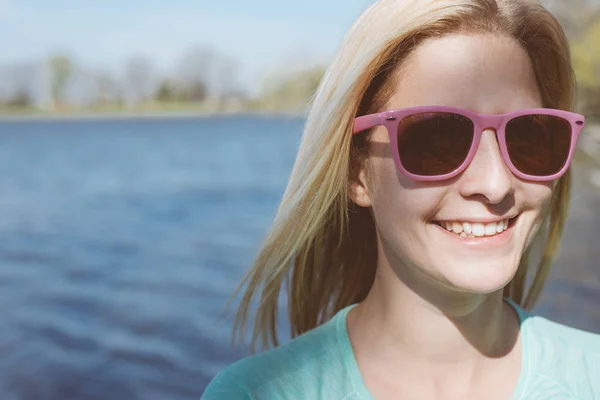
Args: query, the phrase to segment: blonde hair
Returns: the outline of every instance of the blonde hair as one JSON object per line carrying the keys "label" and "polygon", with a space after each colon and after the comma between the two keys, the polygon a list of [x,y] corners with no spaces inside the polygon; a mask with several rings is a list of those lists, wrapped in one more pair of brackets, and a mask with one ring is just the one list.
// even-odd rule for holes
{"label": "blonde hair", "polygon": [[[362,301],[366,296],[374,280],[377,254],[374,223],[368,210],[356,206],[348,199],[347,190],[356,162],[365,157],[364,144],[353,142],[351,131],[354,117],[376,111],[391,97],[394,85],[392,73],[423,40],[451,33],[491,33],[511,36],[521,43],[530,56],[544,106],[567,110],[572,110],[575,84],[567,41],[559,22],[535,0],[380,0],[368,8],[353,26],[343,41],[340,50],[322,80],[309,112],[295,165],[271,229],[252,267],[238,288],[236,294],[246,286],[236,318],[234,329],[235,337],[244,337],[245,325],[254,299],[258,297],[250,348],[260,339],[263,347],[278,346],[277,331],[278,302],[283,285],[287,284],[288,310],[292,338],[325,322],[343,307]],[[536,270],[528,271],[529,248],[523,257],[515,277],[504,289],[505,295],[526,308],[532,307],[541,292],[559,243],[568,211],[571,179],[569,171],[556,184],[545,222],[547,228],[538,232],[544,247]],[[529,290],[524,293],[529,272],[533,275]]]}

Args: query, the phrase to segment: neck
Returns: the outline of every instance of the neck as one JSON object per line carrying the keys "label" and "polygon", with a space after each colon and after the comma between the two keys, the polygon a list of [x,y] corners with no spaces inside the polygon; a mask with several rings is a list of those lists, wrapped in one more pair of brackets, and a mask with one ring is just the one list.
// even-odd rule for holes
{"label": "neck", "polygon": [[375,281],[367,298],[353,310],[347,321],[352,341],[369,343],[370,352],[376,352],[394,362],[404,362],[431,367],[439,366],[447,369],[448,364],[455,364],[476,370],[481,363],[491,358],[500,358],[508,354],[515,346],[518,336],[518,320],[512,308],[503,301],[502,291],[486,294],[477,294],[454,291],[440,286],[428,289],[421,285],[415,285],[414,276],[398,277],[390,267],[378,266]]}

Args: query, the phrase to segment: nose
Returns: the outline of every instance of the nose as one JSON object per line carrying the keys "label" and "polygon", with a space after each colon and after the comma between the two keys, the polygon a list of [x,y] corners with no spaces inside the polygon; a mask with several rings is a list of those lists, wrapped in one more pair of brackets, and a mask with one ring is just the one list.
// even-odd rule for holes
{"label": "nose", "polygon": [[500,203],[514,191],[514,176],[508,168],[503,160],[494,130],[487,129],[483,134],[476,153],[471,163],[463,173],[459,181],[461,195],[470,198],[477,197],[482,197],[487,203],[496,204]]}

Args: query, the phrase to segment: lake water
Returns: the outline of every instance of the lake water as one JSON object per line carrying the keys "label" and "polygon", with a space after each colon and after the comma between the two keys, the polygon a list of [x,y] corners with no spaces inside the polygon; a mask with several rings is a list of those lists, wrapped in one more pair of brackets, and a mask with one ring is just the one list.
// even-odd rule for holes
{"label": "lake water", "polygon": [[[225,118],[0,122],[0,302],[3,311],[0,326],[0,399],[16,399],[198,399],[210,379],[224,366],[248,354],[245,348],[230,348],[231,311],[222,318],[223,307],[253,258],[275,212],[293,164],[304,121],[298,119],[237,117]],[[600,250],[597,244],[600,233],[600,191],[586,184],[587,162],[575,166],[577,180],[573,205],[562,252],[536,311],[564,323],[600,333]]]}

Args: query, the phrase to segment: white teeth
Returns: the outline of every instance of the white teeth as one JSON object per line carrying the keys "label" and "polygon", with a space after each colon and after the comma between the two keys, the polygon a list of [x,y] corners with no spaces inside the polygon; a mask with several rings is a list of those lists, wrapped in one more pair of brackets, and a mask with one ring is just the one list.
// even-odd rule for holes
{"label": "white teeth", "polygon": [[497,223],[497,226],[496,233],[500,233],[504,231],[504,221],[500,221],[502,222]]}
{"label": "white teeth", "polygon": [[472,234],[477,237],[481,237],[485,235],[485,229],[483,224],[479,223],[475,223],[473,224],[472,225]]}
{"label": "white teeth", "polygon": [[471,224],[467,222],[463,222],[463,229],[467,234],[471,234],[472,232],[472,228]]}
{"label": "white teeth", "polygon": [[490,223],[485,225],[485,235],[487,236],[491,236],[496,234],[497,225],[494,221],[494,223]]}
{"label": "white teeth", "polygon": [[507,230],[509,222],[509,219],[486,224],[454,221],[443,221],[439,224],[447,230],[463,237],[474,237],[493,236]]}
{"label": "white teeth", "polygon": [[457,222],[453,222],[452,225],[452,229],[454,233],[459,234],[463,232],[463,228],[462,224],[461,224]]}

